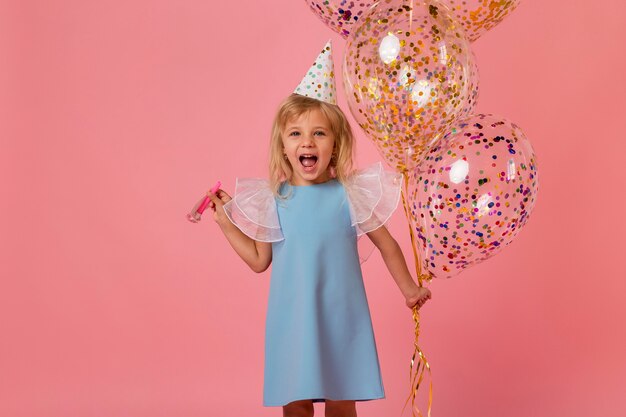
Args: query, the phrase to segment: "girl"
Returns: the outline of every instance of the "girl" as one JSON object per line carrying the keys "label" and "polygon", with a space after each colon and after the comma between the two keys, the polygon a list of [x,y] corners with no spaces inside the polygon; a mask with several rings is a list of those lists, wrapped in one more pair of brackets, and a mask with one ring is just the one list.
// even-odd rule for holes
{"label": "girl", "polygon": [[355,402],[385,398],[369,310],[363,283],[357,248],[357,236],[366,233],[381,253],[387,267],[403,295],[409,308],[420,307],[432,296],[429,290],[418,286],[412,279],[399,246],[383,225],[398,205],[400,186],[399,175],[383,171],[380,163],[362,171],[352,173],[353,136],[346,117],[335,104],[293,93],[280,105],[273,124],[270,147],[270,180],[238,179],[234,197],[222,190],[209,194],[215,220],[238,255],[256,272],[263,272],[273,263],[266,321],[265,347],[264,406],[282,406],[284,417],[313,416],[313,402],[325,402],[325,416],[356,417]]}

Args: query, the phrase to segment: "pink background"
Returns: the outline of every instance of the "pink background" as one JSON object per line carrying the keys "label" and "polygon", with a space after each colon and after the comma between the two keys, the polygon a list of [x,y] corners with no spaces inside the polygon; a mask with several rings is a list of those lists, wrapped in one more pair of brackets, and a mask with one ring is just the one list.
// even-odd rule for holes
{"label": "pink background", "polygon": [[[33,1],[0,2],[0,416],[279,416],[282,410],[262,407],[264,321],[270,274],[254,275],[234,253],[209,215],[198,226],[188,223],[183,216],[218,178],[231,193],[237,176],[265,176],[268,132],[275,107],[296,85],[328,37],[333,39],[338,74],[345,42],[319,22],[303,1]],[[516,241],[496,257],[452,279],[432,283],[433,299],[423,310],[421,344],[432,365],[434,389],[433,416],[497,417],[622,416],[626,414],[625,268],[623,259],[624,213],[624,142],[617,123],[626,108],[623,3],[618,1],[525,1],[508,19],[473,45],[482,77],[478,110],[504,115],[522,126],[538,154],[541,184],[537,207]],[[358,405],[360,417],[399,415],[408,391],[408,367],[412,348],[412,320],[397,288],[376,252],[363,268],[388,398]],[[396,211],[391,228],[412,266],[408,232],[402,210]],[[359,132],[357,165],[364,166],[380,159],[372,144]]]}

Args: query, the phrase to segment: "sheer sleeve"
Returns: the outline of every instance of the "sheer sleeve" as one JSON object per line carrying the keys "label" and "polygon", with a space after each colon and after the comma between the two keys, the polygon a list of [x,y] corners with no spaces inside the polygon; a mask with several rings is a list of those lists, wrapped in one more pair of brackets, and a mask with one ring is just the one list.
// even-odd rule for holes
{"label": "sheer sleeve", "polygon": [[269,181],[264,179],[248,178],[241,179],[237,178],[234,197],[223,206],[226,214],[232,223],[236,226],[245,234],[256,241],[267,242],[276,242],[284,239],[280,225],[274,195],[269,186]]}
{"label": "sheer sleeve", "polygon": [[397,208],[400,196],[402,175],[398,173],[383,170],[382,164],[379,162],[352,175],[346,183],[346,190],[348,195],[352,225],[356,227],[358,236],[373,231],[386,223]]}

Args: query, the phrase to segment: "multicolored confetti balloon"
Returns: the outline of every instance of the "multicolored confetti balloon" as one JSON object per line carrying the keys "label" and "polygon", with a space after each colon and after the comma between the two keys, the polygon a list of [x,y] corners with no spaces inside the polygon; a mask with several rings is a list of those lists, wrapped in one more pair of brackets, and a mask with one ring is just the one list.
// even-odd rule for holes
{"label": "multicolored confetti balloon", "polygon": [[361,17],[376,1],[358,1],[336,0],[325,0],[321,1],[311,0],[305,0],[309,5],[311,10],[321,19],[323,23],[342,36],[342,37],[347,38],[355,25]]}
{"label": "multicolored confetti balloon", "polygon": [[478,114],[461,121],[426,153],[422,161],[409,175],[407,198],[411,226],[416,233],[415,243],[421,254],[422,267],[436,277],[448,278],[493,256],[512,241],[526,223],[535,204],[538,190],[538,175],[536,158],[530,143],[518,126],[508,120],[488,114]]}
{"label": "multicolored confetti balloon", "polygon": [[475,105],[478,94],[478,71],[470,45],[461,27],[456,23],[447,7],[436,1],[382,0],[361,18],[347,42],[343,66],[345,89],[350,109],[356,120],[376,146],[385,160],[397,171],[403,172],[416,166],[425,150],[457,120],[471,113]]}
{"label": "multicolored confetti balloon", "polygon": [[464,28],[466,34],[470,41],[478,39],[482,34],[496,26],[518,6],[521,0],[444,0],[453,12],[455,17]]}

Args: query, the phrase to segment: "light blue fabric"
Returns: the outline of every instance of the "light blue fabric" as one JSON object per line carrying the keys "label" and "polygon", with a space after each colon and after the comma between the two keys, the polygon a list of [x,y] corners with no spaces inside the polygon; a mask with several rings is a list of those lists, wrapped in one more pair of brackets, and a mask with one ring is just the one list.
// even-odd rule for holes
{"label": "light blue fabric", "polygon": [[358,256],[356,231],[351,222],[347,195],[342,184],[335,179],[325,183],[306,186],[283,186],[291,189],[291,197],[285,201],[276,198],[279,218],[284,240],[272,243],[273,255],[271,280],[266,321],[264,389],[264,406],[281,406],[297,400],[310,399],[316,402],[326,400],[371,400],[385,397],[372,325]]}

